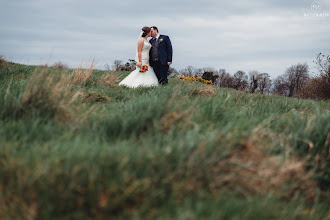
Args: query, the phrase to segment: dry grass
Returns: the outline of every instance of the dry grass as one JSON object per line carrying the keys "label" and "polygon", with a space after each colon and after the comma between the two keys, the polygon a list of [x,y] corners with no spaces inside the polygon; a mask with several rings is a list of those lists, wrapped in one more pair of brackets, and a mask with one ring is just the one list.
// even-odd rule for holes
{"label": "dry grass", "polygon": [[78,84],[83,85],[87,83],[91,78],[91,77],[93,74],[93,69],[95,65],[94,59],[90,65],[88,69],[83,69],[81,64],[77,69],[73,70],[73,71],[71,75],[72,84]]}
{"label": "dry grass", "polygon": [[99,79],[99,83],[108,85],[109,86],[112,88],[116,86],[119,81],[119,77],[115,74],[114,74],[111,72],[104,74],[100,80]]}
{"label": "dry grass", "polygon": [[[78,98],[80,94],[79,91],[72,91],[70,84],[70,78],[63,74],[59,76],[47,74],[44,71],[40,73],[35,72],[31,77],[29,81],[23,94],[22,100],[21,104],[22,104],[23,109],[28,108],[32,108],[39,109],[48,113],[53,116],[56,114],[62,114],[64,115],[69,114],[70,110],[69,106]],[[57,77],[61,77],[58,80]]]}
{"label": "dry grass", "polygon": [[8,65],[7,61],[2,57],[4,56],[0,56],[0,70],[2,68],[6,68]]}
{"label": "dry grass", "polygon": [[214,87],[208,86],[203,87],[205,86],[198,88],[193,88],[193,89],[189,91],[189,95],[194,96],[216,96],[215,90]]}
{"label": "dry grass", "polygon": [[215,90],[215,89],[209,86],[207,87],[205,87],[199,90],[198,93],[199,94],[207,95],[211,96],[215,96],[216,95]]}
{"label": "dry grass", "polygon": [[86,112],[90,112],[87,108],[84,114],[81,107],[77,101],[81,99],[86,102],[92,102],[109,103],[110,98],[105,96],[90,92],[86,94],[74,89],[75,85],[85,84],[90,78],[93,72],[94,63],[92,63],[88,69],[84,69],[80,68],[73,70],[72,74],[68,75],[61,73],[57,74],[53,73],[47,74],[48,68],[44,67],[41,71],[33,73],[24,91],[20,107],[23,112],[28,109],[37,109],[40,111],[53,117],[59,117],[60,121],[81,123],[83,118],[87,118]]}

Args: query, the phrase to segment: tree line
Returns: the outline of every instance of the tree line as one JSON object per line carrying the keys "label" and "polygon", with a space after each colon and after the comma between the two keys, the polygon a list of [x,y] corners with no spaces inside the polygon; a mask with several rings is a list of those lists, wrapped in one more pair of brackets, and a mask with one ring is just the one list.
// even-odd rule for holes
{"label": "tree line", "polygon": [[[269,94],[273,94],[291,97],[322,99],[330,99],[330,57],[320,53],[319,52],[314,63],[319,73],[316,77],[311,77],[307,63],[298,63],[287,68],[285,72],[274,79],[272,79],[268,73],[254,70],[247,73],[241,70],[237,71],[232,75],[224,69],[217,70],[213,68],[197,68],[190,66],[179,71],[173,68],[169,68],[169,77],[183,76],[194,77],[196,78],[201,77],[206,80],[212,80],[212,84],[219,87],[229,88],[252,93]],[[135,65],[134,60],[124,63],[119,60],[115,60],[112,69],[107,64],[105,69],[117,71],[131,71],[135,69]]]}

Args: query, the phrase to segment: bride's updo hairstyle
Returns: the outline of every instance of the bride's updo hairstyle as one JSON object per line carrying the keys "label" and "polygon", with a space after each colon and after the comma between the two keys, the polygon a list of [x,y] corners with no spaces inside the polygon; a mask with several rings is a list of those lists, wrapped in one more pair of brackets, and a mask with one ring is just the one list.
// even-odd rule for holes
{"label": "bride's updo hairstyle", "polygon": [[151,28],[146,26],[142,28],[143,33],[142,36],[143,37],[147,36],[147,35],[151,30]]}

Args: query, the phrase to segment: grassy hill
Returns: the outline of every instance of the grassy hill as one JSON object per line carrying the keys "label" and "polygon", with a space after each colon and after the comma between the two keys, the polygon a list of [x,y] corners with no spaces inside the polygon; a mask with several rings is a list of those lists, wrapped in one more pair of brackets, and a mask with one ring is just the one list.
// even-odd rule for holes
{"label": "grassy hill", "polygon": [[0,219],[7,219],[126,219],[330,219],[330,101],[317,101],[244,93],[229,89],[218,88],[197,82],[189,82],[178,79],[169,79],[169,86],[163,87],[130,89],[117,85],[129,72],[111,72],[79,68],[74,70],[9,63],[0,67]]}

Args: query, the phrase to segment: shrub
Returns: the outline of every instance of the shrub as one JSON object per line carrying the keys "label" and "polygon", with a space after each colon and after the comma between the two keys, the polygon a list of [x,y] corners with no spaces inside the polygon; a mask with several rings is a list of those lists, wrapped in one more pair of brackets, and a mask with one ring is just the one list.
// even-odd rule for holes
{"label": "shrub", "polygon": [[320,53],[319,53],[315,61],[312,61],[315,63],[320,75],[308,81],[301,89],[298,93],[298,97],[304,98],[323,99],[329,99],[330,97],[330,55],[326,56]]}
{"label": "shrub", "polygon": [[60,69],[68,69],[68,65],[65,64],[59,61],[59,62],[54,63],[52,66],[52,67]]}
{"label": "shrub", "polygon": [[327,78],[325,77],[320,76],[311,79],[305,83],[305,84],[298,93],[297,96],[300,98],[323,99],[329,99],[330,97],[330,85],[327,81]]}
{"label": "shrub", "polygon": [[7,67],[8,63],[7,62],[3,57],[4,56],[0,56],[0,69],[3,68]]}

